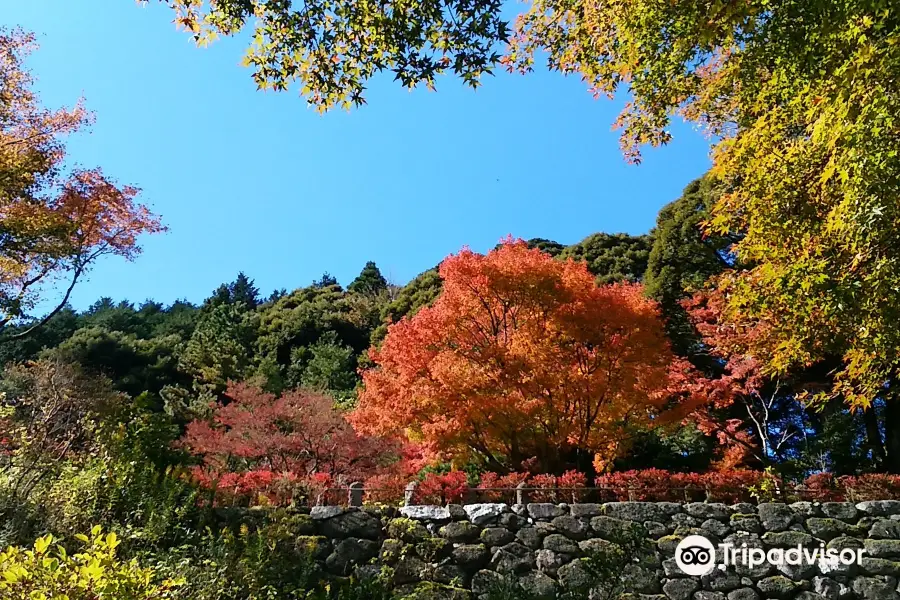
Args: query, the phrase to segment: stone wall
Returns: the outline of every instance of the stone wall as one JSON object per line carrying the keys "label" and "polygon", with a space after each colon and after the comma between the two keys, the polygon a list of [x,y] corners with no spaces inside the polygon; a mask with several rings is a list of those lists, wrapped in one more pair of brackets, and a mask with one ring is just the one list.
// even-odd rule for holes
{"label": "stone wall", "polygon": [[[387,573],[401,594],[420,591],[415,597],[464,599],[482,597],[491,583],[505,574],[519,582],[530,598],[554,599],[564,590],[584,580],[584,558],[629,521],[640,524],[648,539],[649,553],[623,570],[622,579],[638,600],[900,600],[897,590],[900,573],[900,501],[872,501],[859,503],[725,504],[708,503],[620,502],[601,504],[487,504],[348,509],[337,507],[315,507],[301,521],[298,541],[311,547],[328,572],[344,576],[356,570]],[[675,548],[683,536],[697,533],[713,541],[766,549],[796,547],[865,548],[860,566],[836,567],[827,565],[732,567],[699,577],[684,576],[673,560]]]}

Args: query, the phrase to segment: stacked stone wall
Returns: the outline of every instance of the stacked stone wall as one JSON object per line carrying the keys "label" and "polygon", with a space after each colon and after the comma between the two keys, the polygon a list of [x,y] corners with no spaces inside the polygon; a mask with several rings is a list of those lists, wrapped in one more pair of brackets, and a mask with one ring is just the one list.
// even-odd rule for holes
{"label": "stacked stone wall", "polygon": [[[298,542],[311,548],[324,569],[335,575],[382,573],[403,597],[468,599],[483,598],[490,587],[502,578],[516,581],[524,591],[523,597],[550,600],[583,583],[587,576],[584,559],[635,522],[646,539],[649,551],[622,569],[621,580],[636,600],[900,600],[900,501],[887,500],[852,503],[741,504],[644,502],[617,502],[602,504],[485,504],[391,508],[364,508],[316,507],[298,521]],[[740,564],[702,576],[687,576],[675,565],[674,554],[678,541],[691,534],[703,535],[715,544],[726,541],[736,547],[771,549],[797,547],[865,550],[861,564],[846,566],[823,563],[796,566],[763,564],[752,568]]]}

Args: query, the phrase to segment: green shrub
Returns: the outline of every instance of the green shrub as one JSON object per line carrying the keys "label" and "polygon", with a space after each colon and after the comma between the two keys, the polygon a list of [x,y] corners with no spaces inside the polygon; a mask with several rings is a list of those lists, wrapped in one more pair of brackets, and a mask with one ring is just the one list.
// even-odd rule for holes
{"label": "green shrub", "polygon": [[290,526],[291,515],[276,513],[255,524],[246,523],[216,531],[208,530],[190,543],[160,553],[148,554],[147,558],[154,561],[158,571],[170,577],[183,576],[187,581],[182,592],[187,600],[290,600],[311,598],[310,593],[322,587],[320,580],[322,576],[313,558],[309,544],[299,543]]}
{"label": "green shrub", "polygon": [[122,561],[115,556],[119,540],[113,532],[104,536],[99,526],[92,529],[90,537],[82,535],[77,537],[86,545],[82,552],[70,555],[49,535],[36,539],[32,550],[11,546],[0,554],[0,595],[6,600],[94,600],[98,598],[108,598],[118,600],[161,600],[174,597],[182,581],[173,579],[156,583],[153,570],[140,567],[136,560]]}

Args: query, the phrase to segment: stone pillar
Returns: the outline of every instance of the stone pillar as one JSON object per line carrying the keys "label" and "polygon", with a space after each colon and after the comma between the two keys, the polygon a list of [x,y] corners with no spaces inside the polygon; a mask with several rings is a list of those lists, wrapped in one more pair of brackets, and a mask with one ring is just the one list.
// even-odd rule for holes
{"label": "stone pillar", "polygon": [[515,497],[515,503],[520,505],[524,505],[528,503],[528,494],[526,489],[526,483],[523,481],[518,484],[516,488]]}
{"label": "stone pillar", "polygon": [[360,482],[354,482],[349,485],[348,496],[348,505],[351,507],[361,507],[363,503],[364,484]]}
{"label": "stone pillar", "polygon": [[414,481],[407,484],[404,495],[404,505],[407,506],[413,505],[415,492],[418,486],[417,482]]}

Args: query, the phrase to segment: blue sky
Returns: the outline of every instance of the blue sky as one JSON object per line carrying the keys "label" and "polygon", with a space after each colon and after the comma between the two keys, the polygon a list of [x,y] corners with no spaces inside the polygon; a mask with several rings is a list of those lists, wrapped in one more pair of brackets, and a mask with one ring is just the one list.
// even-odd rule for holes
{"label": "blue sky", "polygon": [[140,186],[143,201],[162,217],[170,232],[143,239],[144,253],[132,264],[116,258],[101,262],[73,294],[72,305],[82,309],[101,296],[138,301],[148,298],[167,303],[181,297],[197,302],[242,270],[255,279],[262,292],[304,286],[327,270],[347,285],[368,260],[375,260],[387,278],[401,284],[465,245],[483,252],[508,233],[521,238],[542,237],[569,244],[597,231],[643,233],[653,226],[657,210],[709,167],[707,140],[684,124],[673,126],[675,141],[666,148],[648,151],[640,167],[624,163],[612,125],[622,103],[592,99],[578,79],[541,71],[528,76],[499,74],[475,93],[450,77],[439,79],[437,92],[402,90],[387,73],[371,83],[365,108],[318,115],[295,93],[257,92],[247,69],[238,66],[244,46],[239,40],[222,40],[207,49],[197,49],[186,34],[175,31],[170,10],[154,1],[144,8],[129,0],[33,0],[5,4],[0,22],[35,31],[42,46],[29,61],[46,106],[70,105],[82,94],[97,120],[90,132],[70,139],[70,159],[85,167],[99,166],[120,182]]}

